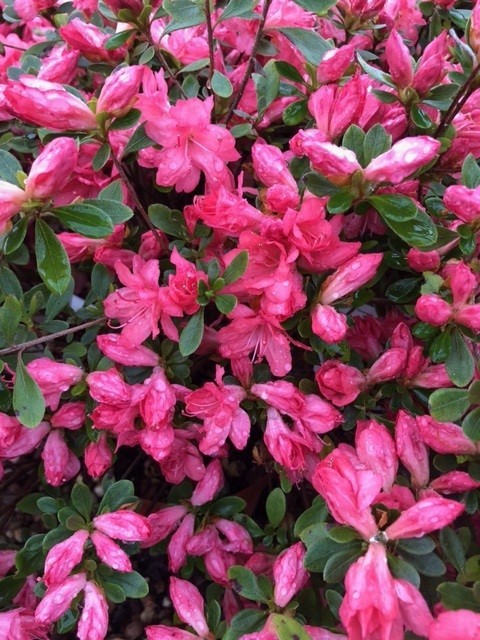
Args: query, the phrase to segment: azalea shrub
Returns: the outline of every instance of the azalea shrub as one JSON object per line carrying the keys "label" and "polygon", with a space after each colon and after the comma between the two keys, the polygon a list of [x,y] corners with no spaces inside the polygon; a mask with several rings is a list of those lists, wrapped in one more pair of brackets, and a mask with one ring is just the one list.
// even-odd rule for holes
{"label": "azalea shrub", "polygon": [[71,0],[0,0],[0,435],[0,636],[1,640],[115,639],[146,602],[154,603],[136,636],[153,640],[472,640],[480,638],[480,374],[479,363],[480,99],[480,4],[459,0]]}

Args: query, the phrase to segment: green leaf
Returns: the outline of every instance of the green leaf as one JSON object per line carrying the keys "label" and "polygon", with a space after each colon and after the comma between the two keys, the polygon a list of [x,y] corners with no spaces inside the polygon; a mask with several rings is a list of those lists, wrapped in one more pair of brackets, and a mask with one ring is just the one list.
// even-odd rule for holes
{"label": "green leaf", "polygon": [[241,512],[246,506],[246,502],[241,498],[237,496],[227,496],[218,500],[213,504],[209,510],[211,514],[219,515],[223,518],[229,518],[234,515]]}
{"label": "green leaf", "polygon": [[357,548],[355,549],[345,549],[329,557],[325,565],[323,573],[324,580],[328,583],[336,583],[341,581],[345,577],[346,573],[353,562],[354,562],[362,555],[362,551]]}
{"label": "green leaf", "polygon": [[449,330],[445,330],[436,337],[431,346],[429,350],[429,356],[432,361],[436,363],[444,362],[451,348],[452,336],[451,332]]}
{"label": "green leaf", "polygon": [[412,105],[410,109],[410,117],[414,125],[419,129],[428,129],[432,126],[432,122],[426,113],[420,108],[416,105]]}
{"label": "green leaf", "polygon": [[26,542],[24,546],[16,555],[15,560],[15,564],[17,568],[17,575],[20,577],[31,575],[35,573],[40,572],[43,567],[45,555],[43,550],[43,546],[44,535],[32,535]]}
{"label": "green leaf", "polygon": [[11,295],[7,295],[3,304],[0,310],[0,333],[8,344],[12,344],[20,322],[22,317],[22,311],[21,306],[17,298]]}
{"label": "green leaf", "polygon": [[95,155],[92,161],[92,167],[94,171],[99,171],[103,168],[110,158],[111,148],[109,144],[105,143],[105,144],[101,145]]}
{"label": "green leaf", "polygon": [[37,219],[35,227],[35,252],[38,272],[43,281],[50,291],[57,294],[62,294],[69,285],[71,277],[71,269],[69,259],[63,246],[49,226],[43,220]]}
{"label": "green leaf", "polygon": [[360,549],[360,541],[354,540],[348,543],[339,543],[327,537],[327,531],[325,531],[325,537],[317,539],[311,544],[307,546],[307,551],[304,562],[305,567],[310,571],[319,573],[324,571],[326,565],[330,557],[337,553]]}
{"label": "green leaf", "polygon": [[136,501],[134,493],[134,484],[129,480],[121,480],[109,486],[103,497],[98,509],[98,513],[112,512],[118,510],[123,506],[130,504]]}
{"label": "green leaf", "polygon": [[224,75],[217,71],[215,71],[212,78],[211,85],[212,91],[219,96],[223,98],[227,98],[231,96],[233,92],[233,88],[232,84],[228,78]]}
{"label": "green leaf", "polygon": [[451,422],[460,418],[468,410],[470,403],[468,396],[468,390],[458,389],[438,389],[433,392],[429,399],[429,407],[431,416],[435,419],[444,422]]}
{"label": "green leaf", "polygon": [[278,640],[312,640],[303,626],[299,622],[292,618],[279,614],[272,614],[270,617],[274,628],[277,634]]}
{"label": "green leaf", "polygon": [[128,39],[137,31],[134,29],[127,29],[129,30],[119,32],[112,36],[105,42],[104,46],[106,50],[114,50],[120,47],[128,41]]}
{"label": "green leaf", "polygon": [[422,282],[421,278],[405,278],[391,284],[386,291],[386,297],[397,304],[405,304],[418,297],[421,282]]}
{"label": "green leaf", "polygon": [[340,188],[319,174],[314,172],[309,172],[304,177],[305,183],[308,190],[314,195],[319,197],[328,196],[332,196],[340,192]]}
{"label": "green leaf", "polygon": [[237,304],[237,299],[235,295],[229,294],[220,294],[215,297],[215,304],[219,312],[223,314],[227,314],[231,313]]}
{"label": "green leaf", "polygon": [[223,11],[221,15],[218,19],[218,23],[219,22],[235,17],[239,18],[250,19],[254,16],[259,16],[253,13],[253,9],[255,4],[253,0],[230,0]]}
{"label": "green leaf", "polygon": [[304,80],[302,76],[299,72],[294,66],[287,62],[283,61],[275,61],[275,66],[278,72],[281,76],[286,78],[294,82],[303,84]]}
{"label": "green leaf", "polygon": [[462,166],[461,179],[462,184],[467,187],[473,189],[480,186],[480,169],[475,158],[473,154],[469,154],[465,159]]}
{"label": "green leaf", "polygon": [[121,203],[123,202],[122,182],[118,179],[111,183],[106,187],[99,192],[98,198],[102,200],[113,201]]}
{"label": "green leaf", "polygon": [[397,542],[397,548],[406,552],[412,555],[426,555],[431,553],[435,548],[435,543],[430,537],[426,536],[421,538],[412,538],[402,539]]}
{"label": "green leaf", "polygon": [[420,576],[414,567],[403,559],[402,557],[389,554],[388,557],[388,564],[394,578],[406,580],[418,588],[420,587]]}
{"label": "green leaf", "polygon": [[123,152],[123,156],[126,156],[130,154],[153,145],[154,141],[149,138],[145,131],[145,123],[141,123],[137,128],[129,140]]}
{"label": "green leaf", "polygon": [[353,200],[353,197],[351,193],[343,191],[339,191],[330,197],[327,204],[327,210],[332,214],[338,214],[347,212],[351,208]]}
{"label": "green leaf", "polygon": [[466,562],[465,551],[459,537],[451,527],[445,527],[440,531],[439,538],[446,560],[459,572],[463,571]]}
{"label": "green leaf", "polygon": [[480,613],[480,603],[476,600],[472,589],[457,583],[450,582],[446,582],[439,585],[437,588],[442,603],[447,609],[451,610],[468,609]]}
{"label": "green leaf", "polygon": [[[438,237],[437,229],[430,217],[425,213],[416,207],[415,203],[411,199],[404,196],[390,195],[385,195],[381,196],[371,196],[368,199],[381,216],[385,223],[389,226],[391,230],[408,244],[418,248],[423,248],[435,242]],[[415,207],[415,213],[412,211]]]}
{"label": "green leaf", "polygon": [[469,388],[468,393],[469,400],[471,404],[480,404],[480,380],[475,380],[471,385]]}
{"label": "green leaf", "polygon": [[132,108],[128,113],[121,117],[114,120],[109,126],[109,130],[120,130],[129,129],[136,125],[139,120],[141,113],[139,109]]}
{"label": "green leaf", "polygon": [[301,101],[294,102],[288,105],[285,110],[282,117],[285,124],[289,126],[293,126],[297,125],[303,121],[307,118],[308,114],[307,102],[304,100],[299,100]]}
{"label": "green leaf", "polygon": [[303,530],[310,526],[324,522],[328,514],[328,510],[323,499],[316,498],[313,505],[301,514],[295,523],[294,528],[294,535],[299,537]]}
{"label": "green leaf", "polygon": [[377,68],[370,65],[362,58],[360,54],[357,54],[357,59],[360,65],[365,72],[371,77],[381,83],[389,86],[393,88],[396,88],[394,83],[389,75]]}
{"label": "green leaf", "polygon": [[427,577],[439,577],[444,575],[446,571],[445,565],[439,557],[434,553],[419,555],[401,554],[407,562],[414,566],[418,573]]}
{"label": "green leaf", "polygon": [[250,609],[243,609],[233,616],[226,634],[223,638],[223,640],[236,640],[242,636],[259,630],[263,627],[266,617],[266,612]]}
{"label": "green leaf", "polygon": [[121,573],[113,570],[105,565],[101,565],[97,570],[97,571],[103,583],[103,581],[121,588],[127,598],[143,598],[148,594],[149,590],[148,583],[139,573],[135,571],[127,573]]}
{"label": "green leaf", "polygon": [[336,4],[337,0],[294,0],[295,3],[308,11],[320,16],[326,15],[329,9],[333,7]]}
{"label": "green leaf", "polygon": [[102,197],[97,199],[87,199],[83,201],[82,205],[92,206],[102,211],[110,220],[113,225],[120,224],[132,218],[133,212],[131,208],[115,199],[110,200]]}
{"label": "green leaf", "polygon": [[180,29],[196,26],[205,22],[205,14],[202,7],[197,3],[190,0],[164,0],[162,6],[165,11],[173,18],[164,30],[163,35],[166,35]]}
{"label": "green leaf", "polygon": [[233,566],[228,571],[228,576],[232,583],[233,589],[243,597],[253,601],[266,603],[268,599],[260,588],[255,575],[250,569],[242,566]]}
{"label": "green leaf", "polygon": [[186,356],[190,355],[196,351],[202,341],[204,329],[204,308],[202,307],[191,317],[181,333],[179,343],[179,350],[182,356]]}
{"label": "green leaf", "polygon": [[90,518],[93,504],[93,497],[88,487],[83,483],[78,483],[72,488],[71,496],[72,504],[85,519],[88,522]]}
{"label": "green leaf", "polygon": [[360,164],[364,167],[364,143],[366,134],[361,128],[356,125],[350,125],[343,136],[342,142],[342,146],[354,152]]}
{"label": "green leaf", "polygon": [[182,213],[177,210],[173,210],[166,206],[161,204],[153,204],[148,209],[148,213],[151,220],[155,227],[163,231],[172,237],[185,239],[188,235],[187,229],[185,223]]}
{"label": "green leaf", "polygon": [[239,279],[245,272],[247,268],[248,264],[249,255],[247,250],[244,250],[239,253],[233,259],[226,268],[222,276],[226,286],[227,285],[231,284]]}
{"label": "green leaf", "polygon": [[465,417],[461,425],[465,435],[473,441],[476,442],[480,441],[480,407],[477,407]]}
{"label": "green leaf", "polygon": [[391,137],[379,123],[369,129],[365,136],[363,148],[364,161],[366,166],[370,163],[372,159],[384,153],[390,149],[392,140]]}
{"label": "green leaf", "polygon": [[286,510],[286,501],[284,492],[277,486],[268,496],[266,502],[266,511],[269,522],[275,528],[277,528],[285,516]]}
{"label": "green leaf", "polygon": [[334,526],[328,530],[328,537],[337,542],[343,544],[358,539],[358,535],[355,530],[345,526]]}
{"label": "green leaf", "polygon": [[278,29],[303,55],[308,62],[318,67],[324,56],[329,50],[333,49],[333,45],[312,30],[310,30],[294,27],[286,27]]}
{"label": "green leaf", "polygon": [[79,203],[53,209],[52,211],[66,227],[89,238],[105,238],[113,232],[113,225],[111,219],[99,208],[91,204]]}
{"label": "green leaf", "polygon": [[22,171],[22,167],[16,158],[11,154],[4,150],[0,149],[0,179],[8,182],[17,186],[18,186],[17,173]]}
{"label": "green leaf", "polygon": [[280,86],[280,77],[273,61],[269,61],[262,70],[262,73],[254,73],[252,76],[255,85],[258,109],[258,114],[262,115],[278,95]]}
{"label": "green leaf", "polygon": [[28,217],[24,217],[17,222],[10,231],[5,237],[3,244],[3,252],[7,255],[9,255],[16,251],[23,242],[28,228],[29,221]]}
{"label": "green leaf", "polygon": [[38,385],[32,378],[28,372],[19,353],[18,357],[15,382],[13,392],[13,407],[17,418],[21,424],[29,428],[35,428],[43,419],[45,411],[45,401]]}
{"label": "green leaf", "polygon": [[473,357],[463,337],[457,330],[452,333],[450,349],[445,360],[446,369],[451,381],[458,387],[464,387],[472,380],[475,369],[475,365]]}

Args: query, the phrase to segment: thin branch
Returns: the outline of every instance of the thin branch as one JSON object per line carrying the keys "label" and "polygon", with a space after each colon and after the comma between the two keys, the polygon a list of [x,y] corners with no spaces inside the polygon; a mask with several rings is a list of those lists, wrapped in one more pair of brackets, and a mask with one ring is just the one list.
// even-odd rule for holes
{"label": "thin branch", "polygon": [[480,70],[480,62],[473,69],[457,93],[452,103],[449,108],[442,117],[442,118],[435,132],[435,137],[439,137],[452,121],[457,114],[471,95],[473,87],[472,86],[477,75]]}
{"label": "thin branch", "polygon": [[132,198],[137,209],[141,216],[160,244],[162,244],[162,239],[158,231],[151,221],[145,209],[141,203],[137,195],[134,187],[127,175],[124,169],[122,162],[116,156],[112,148],[112,158],[115,166]]}
{"label": "thin branch", "polygon": [[214,38],[212,24],[212,20],[210,4],[210,0],[205,0],[205,8],[207,31],[209,54],[209,59],[210,61],[209,66],[208,87],[211,87],[211,83],[215,68],[214,51]]}
{"label": "thin branch", "polygon": [[240,86],[230,107],[225,120],[225,125],[227,125],[231,119],[243,95],[252,72],[255,58],[263,32],[263,30],[267,16],[272,0],[265,0],[264,6],[261,18],[259,22],[258,28],[249,58],[246,66],[245,73]]}
{"label": "thin branch", "polygon": [[0,356],[9,355],[21,351],[23,351],[31,347],[46,343],[61,337],[83,330],[102,324],[107,320],[104,316],[91,321],[75,326],[38,338],[6,348],[0,350]]}

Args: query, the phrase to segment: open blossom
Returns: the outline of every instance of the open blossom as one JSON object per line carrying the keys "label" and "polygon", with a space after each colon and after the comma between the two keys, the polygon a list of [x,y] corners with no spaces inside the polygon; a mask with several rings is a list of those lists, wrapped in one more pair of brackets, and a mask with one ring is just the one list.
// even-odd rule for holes
{"label": "open blossom", "polygon": [[203,419],[202,438],[199,447],[202,453],[210,455],[217,453],[228,437],[230,438],[236,448],[242,449],[246,446],[250,430],[250,420],[247,414],[240,406],[240,402],[247,397],[242,387],[231,385],[225,385],[222,381],[224,370],[218,366],[214,382],[208,382],[200,388],[188,394],[185,399],[186,405],[186,412],[190,415]]}
{"label": "open blossom", "polygon": [[356,455],[342,444],[318,464],[313,475],[312,484],[326,501],[330,511],[337,522],[354,527],[364,538],[368,539],[376,535],[378,528],[371,512],[370,507],[382,486],[383,480],[381,475],[366,467],[356,456]]}
{"label": "open blossom", "polygon": [[470,610],[464,609],[460,609],[453,611],[442,611],[430,626],[428,630],[428,640],[476,640],[480,626],[480,614]]}
{"label": "open blossom", "polygon": [[149,136],[163,147],[156,160],[157,172],[157,183],[162,186],[175,186],[178,191],[191,192],[199,182],[201,173],[205,174],[208,183],[215,187],[232,182],[226,163],[237,160],[239,155],[235,148],[235,141],[230,132],[220,126],[211,124],[211,114],[213,107],[213,98],[209,97],[205,101],[195,98],[180,100],[165,114],[160,123],[154,120],[147,121],[146,129]]}

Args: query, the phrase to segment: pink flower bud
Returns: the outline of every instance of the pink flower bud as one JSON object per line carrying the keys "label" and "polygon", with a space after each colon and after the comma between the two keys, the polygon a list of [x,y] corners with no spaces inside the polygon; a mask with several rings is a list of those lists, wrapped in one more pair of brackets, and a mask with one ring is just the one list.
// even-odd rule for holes
{"label": "pink flower bud", "polygon": [[39,79],[62,84],[70,84],[76,75],[79,56],[79,52],[72,50],[67,46],[63,45],[54,47],[50,53],[46,57],[42,59],[42,64],[37,76]]}
{"label": "pink flower bud", "polygon": [[476,304],[465,307],[456,313],[455,318],[456,322],[469,328],[476,332],[480,331],[480,304]]}
{"label": "pink flower bud", "polygon": [[428,415],[416,417],[416,422],[419,429],[420,436],[424,443],[437,453],[459,455],[469,455],[477,453],[476,445],[466,436],[460,426],[453,423],[438,422]]}
{"label": "pink flower bud", "polygon": [[304,567],[305,549],[302,542],[298,542],[282,552],[277,558],[273,566],[274,590],[274,600],[276,605],[280,607],[284,608],[300,589],[302,589],[308,579],[309,574]]}
{"label": "pink flower bud", "polygon": [[359,289],[375,276],[383,257],[382,253],[373,253],[371,254],[360,254],[346,262],[335,271],[335,273],[328,277],[322,285],[319,301],[321,304],[328,305],[345,296]]}
{"label": "pink flower bud", "polygon": [[20,211],[24,203],[29,199],[24,190],[17,186],[6,181],[0,180],[0,233],[4,234],[10,225],[10,219]]}
{"label": "pink flower bud", "polygon": [[78,622],[77,635],[79,640],[104,640],[108,629],[108,605],[104,594],[94,582],[87,581],[84,590],[85,595],[82,612]]}
{"label": "pink flower bud", "polygon": [[445,205],[449,210],[453,212],[458,219],[468,224],[473,222],[480,218],[480,187],[473,189],[468,188],[462,185],[453,185],[448,187],[445,191],[443,199]]}
{"label": "pink flower bud", "polygon": [[33,163],[28,176],[25,182],[25,190],[29,198],[34,199],[45,199],[53,196],[65,186],[69,179],[77,163],[78,153],[77,145],[74,139],[66,137],[60,137],[48,143]]}
{"label": "pink flower bud", "polygon": [[385,49],[386,58],[392,80],[398,87],[403,88],[410,86],[413,81],[413,70],[412,61],[408,49],[399,33],[393,28],[388,38]]}
{"label": "pink flower bud", "polygon": [[394,144],[390,150],[373,159],[365,170],[365,178],[373,182],[389,182],[395,184],[399,183],[422,167],[430,163],[436,156],[440,148],[440,142],[427,136],[418,136],[414,137],[408,137],[401,140]]}
{"label": "pink flower bud", "polygon": [[117,14],[120,10],[124,9],[128,9],[135,15],[140,14],[144,7],[144,6],[141,0],[108,0],[104,3],[110,8]]}
{"label": "pink flower bud", "polygon": [[279,184],[289,187],[294,191],[297,191],[297,185],[290,171],[285,157],[279,148],[265,143],[265,142],[258,138],[252,148],[252,157],[254,170],[256,174],[266,187],[272,187]]}
{"label": "pink flower bud", "polygon": [[435,294],[426,294],[419,297],[415,306],[415,313],[420,320],[434,326],[441,326],[452,320],[452,310],[450,304]]}
{"label": "pink flower bud", "polygon": [[367,382],[372,385],[382,383],[395,378],[400,375],[406,366],[408,353],[404,349],[400,348],[392,348],[383,353],[377,361],[372,366],[366,374]]}
{"label": "pink flower bud", "polygon": [[353,44],[348,44],[326,52],[317,69],[317,79],[320,83],[335,82],[340,79],[353,61],[355,53],[355,49]]}
{"label": "pink flower bud", "polygon": [[36,608],[35,613],[35,619],[38,624],[50,625],[61,617],[68,609],[72,601],[80,592],[85,587],[86,581],[86,577],[84,573],[80,573],[69,577],[59,585],[49,588]]}
{"label": "pink flower bud", "polygon": [[369,539],[378,532],[378,528],[371,512],[370,507],[381,489],[383,480],[381,475],[365,467],[355,455],[351,447],[337,448],[316,466],[312,479],[312,483],[315,488],[325,500],[334,519],[339,523],[354,527],[365,539]]}
{"label": "pink flower bud", "polygon": [[49,434],[44,446],[41,456],[44,463],[45,476],[49,484],[56,487],[60,486],[77,474],[80,469],[80,463],[76,456],[69,449],[66,444],[62,434],[59,430],[53,430]]}
{"label": "pink flower bud", "polygon": [[209,629],[204,614],[205,603],[203,598],[197,588],[190,582],[173,577],[170,577],[170,597],[176,612],[181,621],[193,628],[200,637],[206,637],[209,633]]}
{"label": "pink flower bud", "polygon": [[211,501],[224,485],[224,478],[220,460],[217,459],[212,461],[206,468],[205,475],[198,483],[191,497],[191,504],[198,507]]}
{"label": "pink flower bud", "polygon": [[398,455],[402,463],[411,475],[412,485],[417,488],[423,487],[428,483],[430,471],[429,466],[428,451],[420,436],[420,432],[415,419],[404,411],[399,411],[396,421],[395,428],[395,441]]}
{"label": "pink flower bud", "polygon": [[77,383],[82,379],[82,370],[76,366],[53,361],[45,357],[41,357],[28,363],[26,367],[29,373],[39,386],[41,391],[44,396],[47,406],[54,410],[58,409],[61,394]]}
{"label": "pink flower bud", "polygon": [[142,546],[147,547],[152,546],[165,539],[180,523],[187,512],[185,507],[181,505],[175,505],[177,506],[167,507],[159,511],[149,515],[147,519],[151,527],[152,532],[147,540],[142,541]]}
{"label": "pink flower bud", "polygon": [[235,522],[223,519],[220,519],[215,522],[215,526],[218,531],[220,531],[226,540],[222,542],[223,550],[233,553],[241,553],[247,555],[251,555],[253,552],[253,543],[249,534],[243,526]]}
{"label": "pink flower bud", "polygon": [[436,271],[440,266],[441,260],[440,255],[437,250],[424,252],[412,247],[407,254],[407,260],[410,268],[421,273],[427,271]]}
{"label": "pink flower bud", "polygon": [[316,381],[323,396],[337,406],[346,406],[355,400],[361,392],[366,383],[365,377],[357,368],[333,360],[329,360],[322,364],[315,375]]}
{"label": "pink flower bud", "polygon": [[476,277],[469,267],[464,262],[458,262],[453,264],[448,264],[445,269],[445,273],[448,277],[453,298],[453,305],[456,307],[462,306],[468,303],[473,295],[476,288]]}
{"label": "pink flower bud", "polygon": [[104,46],[110,35],[97,26],[83,21],[79,18],[74,18],[65,25],[59,28],[59,32],[64,41],[73,49],[78,51],[88,59],[93,62],[98,62],[103,61],[107,62],[118,61],[123,58],[125,51],[125,47],[120,47],[113,50],[107,50]]}
{"label": "pink flower bud", "polygon": [[84,402],[69,402],[62,405],[62,406],[52,417],[50,421],[52,427],[58,428],[62,428],[70,430],[76,430],[82,427],[85,421],[86,413]]}
{"label": "pink flower bud", "polygon": [[52,587],[64,582],[76,565],[82,560],[83,556],[84,545],[90,535],[84,529],[76,532],[64,541],[53,546],[46,556],[43,580],[47,587]]}
{"label": "pink flower bud", "polygon": [[19,80],[10,82],[5,91],[5,95],[9,106],[18,118],[29,123],[56,131],[76,130],[83,131],[94,129],[96,125],[95,116],[85,103],[75,96],[66,91],[61,84],[54,83],[28,76],[24,76]]}
{"label": "pink flower bud", "polygon": [[159,365],[159,356],[150,349],[142,345],[132,347],[124,344],[119,334],[102,334],[97,337],[97,344],[101,351],[112,361],[128,366],[150,367]]}
{"label": "pink flower bud", "polygon": [[302,147],[303,155],[306,155],[310,161],[314,170],[320,173],[336,185],[344,185],[348,183],[353,174],[362,169],[354,152],[346,148],[337,146],[328,142],[318,142],[307,138],[302,143]]}
{"label": "pink flower bud", "polygon": [[96,107],[97,114],[104,112],[108,113],[111,117],[120,117],[129,111],[132,107],[134,103],[141,84],[144,71],[143,65],[135,65],[117,69],[106,79],[99,96]]}
{"label": "pink flower bud", "polygon": [[101,434],[97,442],[90,442],[85,449],[84,456],[84,461],[89,475],[93,478],[99,478],[111,467],[113,459],[112,451],[108,445],[107,437],[106,434]]}
{"label": "pink flower bud", "polygon": [[468,473],[460,471],[451,471],[451,472],[444,474],[430,483],[429,487],[435,491],[447,494],[452,493],[459,493],[469,491],[480,487],[480,483],[473,479]]}
{"label": "pink flower bud", "polygon": [[424,636],[426,631],[430,626],[433,621],[433,617],[424,598],[416,587],[408,581],[400,579],[394,579],[394,588],[397,596],[402,622],[405,627],[420,636]]}
{"label": "pink flower bud", "polygon": [[388,568],[385,547],[379,543],[371,543],[368,548],[366,555],[360,558],[349,567],[345,580],[346,593],[339,610],[340,618],[349,638],[357,640],[373,640],[376,635],[379,640],[382,634],[385,640],[401,639],[403,632],[399,617],[398,603],[394,587],[394,582]]}
{"label": "pink flower bud", "polygon": [[195,517],[192,513],[188,513],[184,517],[177,530],[172,536],[168,548],[169,570],[175,573],[184,565],[187,557],[187,545],[193,536],[195,524]]}
{"label": "pink flower bud", "polygon": [[347,328],[346,316],[338,312],[330,305],[317,304],[313,310],[312,315],[312,332],[319,337],[325,342],[329,344],[334,344],[342,341],[345,337],[348,327]]}
{"label": "pink flower bud", "polygon": [[468,41],[470,45],[474,51],[478,59],[480,52],[480,7],[476,3],[470,17],[470,28],[468,34]]}
{"label": "pink flower bud", "polygon": [[131,542],[142,541],[150,535],[151,531],[150,525],[145,517],[130,510],[122,510],[114,512],[102,514],[94,518],[93,523],[96,528],[108,536],[118,540]]}
{"label": "pink flower bud", "polygon": [[415,505],[403,512],[397,520],[384,531],[389,539],[396,539],[418,537],[422,537],[432,532],[442,528],[453,522],[464,510],[464,506],[458,502],[446,499],[440,496],[433,496],[422,499]]}
{"label": "pink flower bud", "polygon": [[109,537],[98,531],[94,531],[91,535],[91,539],[97,554],[101,561],[117,571],[124,572],[132,572],[132,565],[128,556],[119,545],[118,545]]}
{"label": "pink flower bud", "polygon": [[363,464],[376,473],[382,476],[383,480],[383,490],[388,491],[391,489],[398,469],[398,461],[396,453],[394,440],[385,426],[373,420],[368,421],[360,421],[357,425],[355,436],[355,445],[358,457]]}
{"label": "pink flower bud", "polygon": [[146,626],[145,633],[146,631],[147,640],[197,640],[198,636],[186,631],[172,627],[162,625]]}
{"label": "pink flower bud", "polygon": [[460,609],[453,611],[442,611],[428,629],[428,640],[477,640],[480,626],[480,614],[466,609]]}

